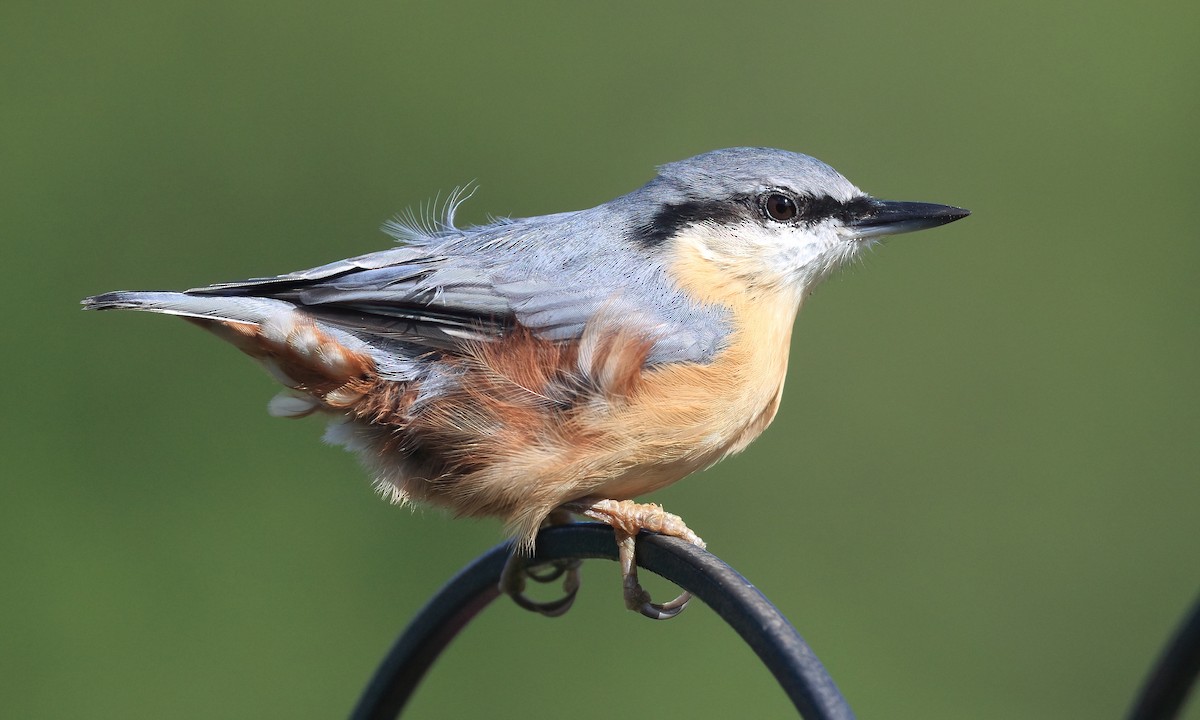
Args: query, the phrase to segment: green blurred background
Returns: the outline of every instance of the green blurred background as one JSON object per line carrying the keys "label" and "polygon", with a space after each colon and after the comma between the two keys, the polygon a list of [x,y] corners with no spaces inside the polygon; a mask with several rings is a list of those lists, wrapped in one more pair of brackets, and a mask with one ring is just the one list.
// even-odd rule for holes
{"label": "green blurred background", "polygon": [[[471,179],[481,188],[459,215],[464,222],[590,207],[644,183],[655,165],[726,145],[770,145],[814,154],[880,197],[961,204],[975,215],[946,228],[898,239],[826,284],[800,315],[784,407],[773,427],[745,454],[656,495],[779,605],[814,646],[862,718],[1119,718],[1171,629],[1200,590],[1200,285],[1195,193],[1200,185],[1200,9],[1193,3],[629,3],[593,4],[182,2],[47,3],[8,0],[0,6],[0,207],[3,235],[6,413],[0,510],[4,586],[0,596],[0,714],[14,718],[344,717],[397,632],[453,571],[501,539],[498,525],[399,510],[378,500],[350,454],[320,444],[321,422],[271,420],[263,409],[275,385],[237,352],[173,318],[79,312],[82,296],[112,289],[173,289],[300,268],[388,246],[379,223]],[[672,623],[653,623],[621,609],[614,564],[591,562],[580,602],[566,618],[547,621],[500,601],[471,626],[435,668],[411,706],[411,717],[611,718],[618,707],[657,717],[789,717],[790,704],[747,648],[702,604]]]}

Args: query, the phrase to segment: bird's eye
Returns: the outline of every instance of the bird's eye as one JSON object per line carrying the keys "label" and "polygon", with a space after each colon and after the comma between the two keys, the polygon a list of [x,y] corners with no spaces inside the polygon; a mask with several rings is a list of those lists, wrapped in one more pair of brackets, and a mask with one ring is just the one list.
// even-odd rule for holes
{"label": "bird's eye", "polygon": [[796,218],[799,213],[799,209],[795,200],[789,196],[779,193],[769,193],[762,199],[762,208],[766,215],[773,220],[780,222],[788,222]]}

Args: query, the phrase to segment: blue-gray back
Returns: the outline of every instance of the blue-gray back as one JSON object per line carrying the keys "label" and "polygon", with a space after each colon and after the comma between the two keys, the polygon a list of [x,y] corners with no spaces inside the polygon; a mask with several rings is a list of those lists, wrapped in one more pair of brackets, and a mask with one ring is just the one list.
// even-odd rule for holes
{"label": "blue-gray back", "polygon": [[[296,302],[321,319],[349,331],[398,358],[413,358],[430,349],[452,349],[465,341],[499,338],[519,323],[550,340],[576,339],[595,316],[640,328],[656,341],[647,362],[708,361],[721,349],[730,330],[726,308],[700,304],[680,290],[668,272],[665,237],[704,214],[697,211],[739,201],[748,213],[747,199],[772,188],[788,188],[793,193],[844,201],[862,193],[831,167],[809,156],[767,148],[733,148],[715,151],[660,167],[658,176],[640,189],[589,210],[496,222],[468,229],[453,228],[452,217],[457,198],[452,198],[445,221],[428,228],[419,223],[390,223],[386,228],[403,243],[395,248],[277,277],[217,285],[188,292],[206,295],[258,295]],[[411,365],[401,361],[394,374],[407,375]]]}
{"label": "blue-gray back", "polygon": [[189,291],[194,294],[266,296],[295,302],[319,318],[350,331],[372,344],[395,343],[395,349],[411,355],[425,348],[451,348],[466,340],[500,337],[518,322],[546,339],[565,340],[579,337],[588,321],[601,312],[605,321],[626,323],[643,330],[655,340],[648,364],[685,361],[706,362],[721,348],[729,328],[724,307],[699,304],[676,287],[663,260],[661,248],[648,247],[639,236],[662,200],[662,191],[654,183],[594,209],[498,222],[460,230],[445,224],[433,230],[392,223],[386,228],[403,243],[394,248],[276,277],[221,284]]}

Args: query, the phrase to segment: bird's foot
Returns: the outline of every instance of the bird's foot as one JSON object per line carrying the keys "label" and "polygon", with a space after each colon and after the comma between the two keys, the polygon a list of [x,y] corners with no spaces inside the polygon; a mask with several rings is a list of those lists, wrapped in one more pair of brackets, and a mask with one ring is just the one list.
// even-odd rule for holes
{"label": "bird's foot", "polygon": [[[557,617],[566,613],[572,606],[581,584],[580,569],[582,561],[576,557],[530,566],[530,559],[519,552],[514,552],[509,557],[502,571],[499,583],[500,590],[511,597],[519,607],[550,617]],[[524,593],[528,579],[543,584],[554,582],[562,577],[563,597],[550,602],[538,602],[530,599]],[[570,521],[569,513],[556,509],[544,522],[544,526],[563,524]]]}
{"label": "bird's foot", "polygon": [[616,534],[622,575],[624,600],[627,607],[653,619],[668,619],[677,615],[686,607],[692,596],[690,592],[684,591],[672,601],[660,604],[652,602],[649,593],[641,587],[637,573],[635,540],[637,533],[643,529],[680,538],[701,548],[706,544],[689,529],[679,516],[666,512],[658,505],[606,499],[586,498],[564,504],[562,509],[591,518],[612,526]]}
{"label": "bird's foot", "polygon": [[[525,609],[550,617],[556,617],[565,614],[572,606],[581,584],[579,569],[582,561],[576,558],[553,561],[544,565],[530,566],[528,558],[515,553],[510,555],[501,574],[499,585],[501,591],[511,596],[516,604]],[[542,584],[553,582],[562,577],[563,598],[548,602],[538,602],[530,599],[524,593],[528,579]]]}

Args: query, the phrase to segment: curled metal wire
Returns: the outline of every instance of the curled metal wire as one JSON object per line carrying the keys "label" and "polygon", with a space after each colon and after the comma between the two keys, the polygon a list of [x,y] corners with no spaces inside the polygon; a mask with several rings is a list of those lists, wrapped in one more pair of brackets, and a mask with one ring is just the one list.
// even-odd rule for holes
{"label": "curled metal wire", "polygon": [[[802,716],[808,720],[853,720],[853,712],[814,653],[784,616],[746,579],[711,553],[676,538],[643,533],[638,539],[637,564],[686,589],[710,607],[740,635],[769,669]],[[454,637],[499,594],[498,582],[511,548],[506,542],[492,549],[463,569],[420,611],[379,666],[352,713],[352,720],[383,720],[397,717],[434,661]],[[578,523],[547,528],[540,533],[531,565],[574,559],[618,559],[613,529],[603,524]]]}

